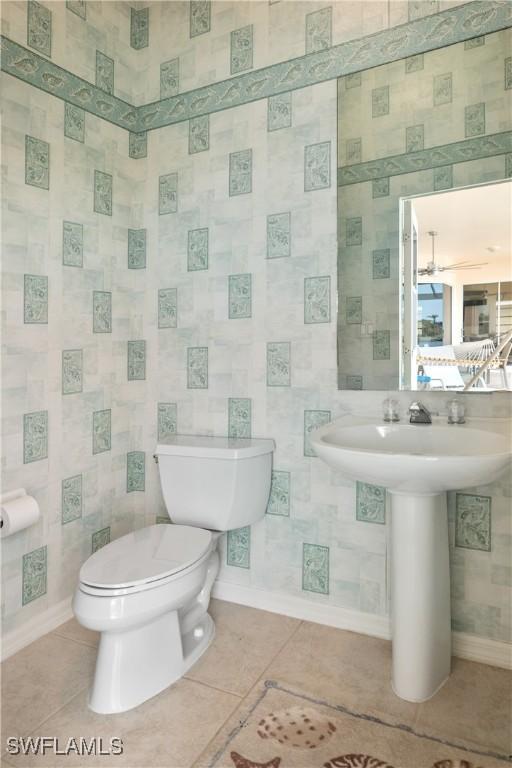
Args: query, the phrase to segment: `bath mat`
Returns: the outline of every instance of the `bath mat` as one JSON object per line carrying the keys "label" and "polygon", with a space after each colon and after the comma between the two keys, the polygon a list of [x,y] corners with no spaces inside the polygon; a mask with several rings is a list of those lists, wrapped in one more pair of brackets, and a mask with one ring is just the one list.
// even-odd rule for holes
{"label": "bath mat", "polygon": [[509,756],[473,749],[463,744],[449,742],[428,734],[417,732],[410,726],[387,722],[379,718],[319,699],[304,692],[295,691],[275,681],[267,681],[234,714],[196,763],[194,768],[502,768],[509,764]]}

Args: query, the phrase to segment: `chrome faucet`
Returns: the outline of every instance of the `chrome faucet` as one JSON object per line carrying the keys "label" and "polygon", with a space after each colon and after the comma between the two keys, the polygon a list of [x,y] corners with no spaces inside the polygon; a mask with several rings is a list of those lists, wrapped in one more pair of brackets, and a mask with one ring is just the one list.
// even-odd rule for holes
{"label": "chrome faucet", "polygon": [[430,411],[421,403],[418,401],[416,401],[411,404],[409,408],[410,422],[412,424],[431,424],[432,420]]}

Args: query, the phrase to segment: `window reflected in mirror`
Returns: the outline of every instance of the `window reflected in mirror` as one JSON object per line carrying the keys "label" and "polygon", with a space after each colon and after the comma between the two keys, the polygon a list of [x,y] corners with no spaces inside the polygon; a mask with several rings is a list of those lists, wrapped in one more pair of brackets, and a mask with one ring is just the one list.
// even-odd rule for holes
{"label": "window reflected in mirror", "polygon": [[512,389],[512,258],[511,232],[512,184],[506,181],[401,200],[401,213],[404,230],[401,261],[402,277],[401,327],[402,349],[401,372],[402,388],[413,389],[475,391]]}

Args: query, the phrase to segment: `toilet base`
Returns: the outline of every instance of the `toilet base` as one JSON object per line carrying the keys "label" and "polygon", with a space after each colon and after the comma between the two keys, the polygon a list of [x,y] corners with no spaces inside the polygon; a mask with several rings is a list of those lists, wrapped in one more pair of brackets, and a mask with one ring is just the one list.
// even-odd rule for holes
{"label": "toilet base", "polygon": [[215,625],[210,615],[205,612],[192,629],[181,637],[178,611],[171,611],[142,626],[123,632],[101,632],[94,680],[89,699],[89,707],[92,711],[103,714],[119,713],[132,709],[161,692],[182,677],[207,649],[215,636]]}

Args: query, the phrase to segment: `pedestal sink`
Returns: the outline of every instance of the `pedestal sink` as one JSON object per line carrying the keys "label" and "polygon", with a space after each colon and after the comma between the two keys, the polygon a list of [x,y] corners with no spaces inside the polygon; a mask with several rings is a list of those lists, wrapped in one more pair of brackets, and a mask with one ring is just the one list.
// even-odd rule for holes
{"label": "pedestal sink", "polygon": [[403,699],[418,702],[430,699],[450,675],[451,655],[450,583],[446,491],[492,483],[506,467],[511,457],[511,421],[474,419],[463,425],[451,425],[435,420],[433,424],[385,423],[375,419],[349,416],[331,423],[312,433],[311,442],[318,457],[351,479],[386,487],[391,496],[391,597],[393,664],[392,683],[394,692]]}

